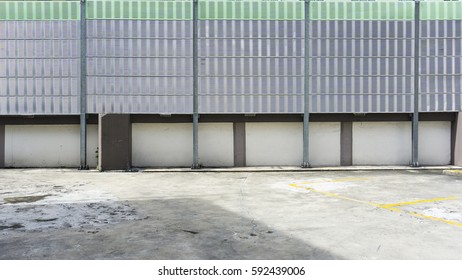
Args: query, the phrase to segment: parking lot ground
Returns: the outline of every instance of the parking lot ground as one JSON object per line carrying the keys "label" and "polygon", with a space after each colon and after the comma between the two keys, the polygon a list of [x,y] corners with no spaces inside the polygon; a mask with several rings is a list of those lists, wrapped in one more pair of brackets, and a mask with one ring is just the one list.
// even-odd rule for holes
{"label": "parking lot ground", "polygon": [[462,177],[449,175],[442,170],[403,170],[275,172],[104,172],[51,169],[2,169],[0,173],[0,259],[413,259],[462,259]]}

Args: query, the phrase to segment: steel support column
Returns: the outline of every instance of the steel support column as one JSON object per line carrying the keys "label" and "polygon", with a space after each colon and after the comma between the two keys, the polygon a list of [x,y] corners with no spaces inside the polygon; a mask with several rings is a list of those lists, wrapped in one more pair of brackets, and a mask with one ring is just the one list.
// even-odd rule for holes
{"label": "steel support column", "polygon": [[305,0],[304,6],[305,13],[304,22],[305,20],[304,45],[305,48],[304,53],[304,104],[303,127],[303,159],[302,168],[310,168],[309,157],[309,131],[310,97],[309,70],[310,72],[309,63],[309,59],[310,31],[309,29],[310,25],[310,16],[309,14],[310,0]]}
{"label": "steel support column", "polygon": [[420,68],[419,70],[420,58],[420,0],[415,0],[415,24],[414,47],[414,105],[414,110],[412,120],[412,159],[411,166],[415,167],[419,167],[418,156],[418,143],[419,139],[418,135],[419,115],[419,76]]}
{"label": "steel support column", "polygon": [[81,49],[80,58],[80,65],[81,69],[80,78],[80,139],[80,163],[79,170],[85,170],[89,169],[87,162],[87,131],[86,118],[87,88],[86,57],[86,0],[81,0],[80,7],[80,51]]}
{"label": "steel support column", "polygon": [[198,0],[193,0],[193,160],[192,169],[199,169],[200,167],[199,161],[198,140],[198,123],[199,119],[198,96],[198,38]]}

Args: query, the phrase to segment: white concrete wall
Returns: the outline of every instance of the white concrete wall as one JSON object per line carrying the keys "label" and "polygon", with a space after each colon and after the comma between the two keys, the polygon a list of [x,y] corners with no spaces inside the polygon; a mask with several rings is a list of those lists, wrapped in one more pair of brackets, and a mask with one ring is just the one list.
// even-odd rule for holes
{"label": "white concrete wall", "polygon": [[234,154],[233,131],[233,123],[203,123],[199,125],[199,161],[203,166],[216,167],[230,167],[234,165]]}
{"label": "white concrete wall", "polygon": [[[300,166],[303,160],[303,123],[246,123],[246,160],[248,166],[281,165],[285,165]],[[340,123],[310,123],[310,162],[313,166],[328,165],[340,165]]]}
{"label": "white concrete wall", "polygon": [[451,154],[451,122],[443,122],[445,121],[437,122],[419,122],[419,163],[422,165],[446,165],[450,164]]}
{"label": "white concrete wall", "polygon": [[163,123],[147,124],[141,123],[132,124],[132,165],[140,167],[166,167],[191,166],[192,162],[192,124]]}
{"label": "white concrete wall", "polygon": [[302,148],[303,143],[302,132],[302,123],[246,123],[246,162],[247,166],[281,165],[297,166],[301,165],[303,159]]}
{"label": "white concrete wall", "polygon": [[[411,122],[371,122],[367,123],[353,123],[353,165],[409,165],[411,160],[412,146]],[[445,165],[450,163],[450,152],[451,122],[429,122],[419,122],[419,163],[422,165]]]}
{"label": "white concrete wall", "polygon": [[407,165],[410,163],[411,151],[411,122],[357,122],[353,124],[353,165]]}
{"label": "white concrete wall", "polygon": [[[79,167],[79,125],[5,125],[5,167]],[[184,166],[189,167],[192,163],[192,124],[133,124],[133,166]],[[411,122],[369,122],[369,123],[353,123],[353,165],[409,165],[411,154]],[[246,123],[246,137],[247,141],[246,154],[248,166],[275,165],[300,165],[302,161],[303,128],[301,123]],[[199,149],[200,163],[206,166],[233,166],[233,130],[232,123],[202,123],[199,127]],[[423,165],[447,165],[450,161],[451,122],[419,122],[419,162]],[[340,123],[310,123],[310,163],[314,166],[334,166],[340,164]],[[96,167],[97,125],[88,125],[87,156],[89,167]]]}
{"label": "white concrete wall", "polygon": [[[192,164],[192,151],[193,147],[192,132],[192,124],[162,124],[132,124],[132,160],[134,166],[145,167],[190,167]],[[205,123],[199,125],[199,162],[205,166],[233,166],[233,128],[232,123]]]}
{"label": "white concrete wall", "polygon": [[[79,125],[5,125],[5,167],[68,167],[77,168],[80,164],[80,129]],[[87,132],[87,161],[90,167],[96,167],[97,131],[97,125],[88,125]]]}
{"label": "white concrete wall", "polygon": [[310,123],[309,147],[310,159],[310,164],[313,166],[340,166],[340,146],[341,136],[340,138],[341,127],[340,123],[330,122],[332,123],[326,122],[318,123]]}

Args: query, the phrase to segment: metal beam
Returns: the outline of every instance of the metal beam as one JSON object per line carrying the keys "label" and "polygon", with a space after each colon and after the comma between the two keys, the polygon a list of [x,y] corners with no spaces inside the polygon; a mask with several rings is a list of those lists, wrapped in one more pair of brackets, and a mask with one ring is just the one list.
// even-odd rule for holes
{"label": "metal beam", "polygon": [[456,151],[456,143],[458,139],[457,138],[457,133],[458,123],[457,116],[451,123],[451,142],[450,147],[451,151],[450,162],[451,165],[455,165]]}
{"label": "metal beam", "polygon": [[[11,125],[47,125],[70,124],[80,124],[80,115],[26,115],[16,115],[14,116],[0,116],[0,124]],[[98,120],[97,115],[87,115],[86,120],[87,124],[97,124]]]}
{"label": "metal beam", "polygon": [[198,0],[193,0],[193,160],[192,169],[199,169],[200,167],[199,161],[198,142],[198,122],[199,118],[198,107],[198,41]]}
{"label": "metal beam", "polygon": [[5,166],[5,125],[0,123],[0,168],[4,168]]}
{"label": "metal beam", "polygon": [[310,34],[309,29],[310,25],[309,20],[310,22],[309,10],[310,4],[310,0],[305,0],[305,15],[304,19],[305,23],[305,32],[304,47],[305,45],[304,58],[304,104],[303,127],[303,159],[302,168],[310,168],[309,157],[309,124],[310,104],[309,100],[310,96],[309,71],[309,52]]}
{"label": "metal beam", "polygon": [[[310,113],[310,123],[317,122],[380,122],[403,121],[408,122],[412,121],[412,113],[373,113],[362,115],[357,115],[350,113]],[[259,122],[303,122],[303,114],[275,114],[258,114],[253,117],[246,116],[245,114],[204,114],[200,115],[201,123],[226,122],[232,122],[239,123],[244,122],[248,123]],[[131,114],[131,119],[132,123],[192,123],[192,114],[175,114],[168,117],[164,117],[157,114]],[[43,117],[35,116],[34,118],[14,117],[0,117],[0,123],[11,124],[47,123],[54,123],[54,118],[61,121],[57,123],[62,123],[70,117],[56,116],[52,116]],[[456,116],[456,112],[419,112],[419,121],[447,121],[451,122],[455,120]],[[87,123],[92,124],[97,124],[97,118],[93,115],[87,115]],[[78,123],[78,118],[73,117],[71,123]]]}
{"label": "metal beam", "polygon": [[420,0],[415,0],[415,20],[414,49],[414,110],[412,120],[412,159],[411,166],[415,167],[419,166],[418,148],[419,134],[418,136],[419,113],[419,76],[420,68],[419,70],[420,54]]}
{"label": "metal beam", "polygon": [[462,166],[462,111],[457,114],[456,120],[454,121],[453,142],[454,142],[453,147],[453,157],[452,155],[453,160],[453,164],[457,166]]}
{"label": "metal beam", "polygon": [[80,163],[79,170],[85,170],[89,169],[87,162],[87,135],[86,112],[87,99],[86,97],[87,93],[86,64],[86,6],[86,0],[81,0],[80,7],[81,15],[80,22],[80,47],[81,51],[80,56],[80,65],[81,69],[80,78],[80,137]]}

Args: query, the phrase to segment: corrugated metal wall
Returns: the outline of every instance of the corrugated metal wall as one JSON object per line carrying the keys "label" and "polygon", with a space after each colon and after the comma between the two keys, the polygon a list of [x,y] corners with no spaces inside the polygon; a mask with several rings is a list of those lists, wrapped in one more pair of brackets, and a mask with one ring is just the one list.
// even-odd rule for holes
{"label": "corrugated metal wall", "polygon": [[414,56],[414,2],[394,2],[352,2],[348,3],[330,2],[314,2],[312,6],[311,43],[310,91],[312,96],[311,112],[411,112],[414,80],[413,60]]}
{"label": "corrugated metal wall", "polygon": [[1,1],[0,6],[0,115],[49,114],[79,114],[80,78],[80,50],[79,1],[57,1],[53,2],[35,1]]}
{"label": "corrugated metal wall", "polygon": [[[199,0],[198,64],[199,113],[302,113],[304,90],[305,28],[304,1],[292,0],[273,1],[269,0]],[[160,113],[175,114],[192,113],[193,56],[192,47],[192,0],[149,0],[139,1],[87,0],[87,113]],[[330,113],[413,112],[414,79],[415,5],[413,1],[327,1],[311,1],[309,19],[308,79],[311,113]],[[80,88],[80,1],[0,1],[0,115],[41,114],[79,114]],[[420,111],[426,112],[461,111],[462,1],[421,1],[420,8]]]}
{"label": "corrugated metal wall", "polygon": [[200,68],[200,77],[199,88],[201,113],[268,113],[275,112],[282,113],[303,112],[303,81],[304,73],[303,62],[304,56],[303,21],[297,20],[201,20],[200,25],[199,54]]}
{"label": "corrugated metal wall", "polygon": [[185,113],[192,113],[192,90],[193,78],[192,68],[193,62],[192,55],[192,1],[88,1],[87,41],[88,59],[88,113],[95,113]]}
{"label": "corrugated metal wall", "polygon": [[421,94],[420,110],[424,112],[453,111],[460,111],[462,108],[461,100],[462,92],[462,1],[454,2],[426,1],[421,3],[421,37],[420,60],[421,64],[420,71],[420,96]]}

